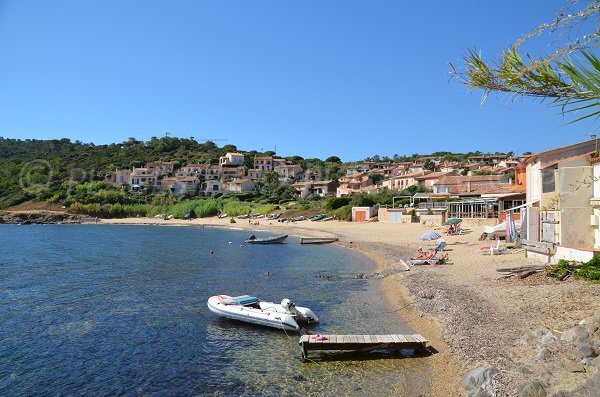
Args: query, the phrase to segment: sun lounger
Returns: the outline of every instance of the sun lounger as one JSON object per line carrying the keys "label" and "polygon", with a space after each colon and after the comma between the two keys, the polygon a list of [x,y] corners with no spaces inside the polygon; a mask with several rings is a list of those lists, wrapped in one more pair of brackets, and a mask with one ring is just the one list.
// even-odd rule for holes
{"label": "sun lounger", "polygon": [[422,265],[440,265],[446,262],[445,261],[445,260],[441,258],[434,258],[430,259],[408,259],[406,263],[411,266]]}

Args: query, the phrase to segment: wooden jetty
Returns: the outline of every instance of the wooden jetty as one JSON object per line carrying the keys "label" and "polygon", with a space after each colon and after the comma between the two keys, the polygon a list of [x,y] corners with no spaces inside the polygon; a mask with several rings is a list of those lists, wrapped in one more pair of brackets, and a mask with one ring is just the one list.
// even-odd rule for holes
{"label": "wooden jetty", "polygon": [[406,349],[425,350],[429,341],[419,334],[407,335],[394,334],[386,335],[338,335],[324,334],[315,339],[315,335],[305,335],[301,336],[299,343],[302,348],[303,358],[307,358],[308,351],[343,350],[363,351],[380,350],[402,350]]}
{"label": "wooden jetty", "polygon": [[336,238],[320,238],[316,237],[318,238],[301,238],[300,244],[327,244],[336,242],[340,239]]}

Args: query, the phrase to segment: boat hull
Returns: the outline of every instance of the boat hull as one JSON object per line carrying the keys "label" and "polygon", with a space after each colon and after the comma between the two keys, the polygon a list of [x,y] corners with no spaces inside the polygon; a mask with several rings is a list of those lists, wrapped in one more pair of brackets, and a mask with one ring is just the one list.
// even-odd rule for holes
{"label": "boat hull", "polygon": [[284,243],[288,236],[284,234],[284,236],[271,237],[262,239],[256,238],[258,239],[251,239],[245,240],[245,243],[252,244],[279,244]]}
{"label": "boat hull", "polygon": [[336,242],[340,239],[336,238],[301,238],[301,244],[328,244]]}
{"label": "boat hull", "polygon": [[299,331],[300,327],[292,315],[284,313],[280,313],[274,310],[266,310],[239,305],[226,305],[218,296],[214,296],[209,299],[207,304],[209,309],[212,312],[222,317],[254,324],[290,331]]}

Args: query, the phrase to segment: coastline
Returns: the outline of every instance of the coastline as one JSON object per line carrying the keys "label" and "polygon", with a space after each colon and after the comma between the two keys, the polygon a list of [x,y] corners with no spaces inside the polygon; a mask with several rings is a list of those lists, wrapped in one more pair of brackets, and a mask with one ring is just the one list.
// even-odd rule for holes
{"label": "coastline", "polygon": [[[494,368],[493,391],[497,397],[519,395],[515,389],[535,380],[543,383],[548,393],[577,389],[599,371],[593,365],[584,367],[574,358],[577,345],[572,342],[569,346],[550,346],[540,337],[550,329],[557,341],[585,319],[600,312],[600,302],[589,298],[597,295],[597,285],[571,278],[561,282],[539,273],[523,279],[501,277],[497,269],[537,264],[526,258],[523,249],[514,249],[503,255],[483,255],[480,247],[490,243],[478,241],[482,228],[479,224],[463,224],[466,234],[456,236],[444,236],[450,260],[446,266],[413,266],[406,272],[402,261],[416,251],[417,247],[432,245],[418,239],[423,232],[434,229],[432,225],[336,222],[312,222],[282,223],[261,219],[258,225],[245,223],[242,219],[231,225],[228,220],[214,217],[191,220],[165,220],[148,218],[110,219],[98,222],[106,224],[138,224],[184,226],[221,227],[286,234],[302,237],[338,237],[340,245],[366,253],[377,265],[376,272],[383,272],[381,287],[390,304],[398,310],[409,325],[430,340],[430,344],[438,352],[429,357],[435,376],[431,377],[431,392],[434,397],[467,395],[460,384],[469,372],[477,368]],[[556,352],[545,363],[536,358],[540,350],[550,347]],[[600,337],[600,330],[590,329],[590,338]]]}
{"label": "coastline", "polygon": [[[438,320],[429,316],[418,310],[415,306],[415,300],[410,291],[403,283],[402,274],[396,271],[380,280],[381,291],[390,306],[396,309],[401,317],[410,327],[428,338],[430,345],[438,352],[427,358],[432,372],[436,376],[429,379],[429,389],[432,396],[448,396],[461,395],[460,385],[461,375],[465,372],[466,364],[454,358],[443,337],[443,326]],[[380,273],[391,267],[400,267],[403,272],[407,268],[405,264],[394,260],[394,255],[390,256],[391,246],[384,244],[374,246],[360,238],[351,238],[348,233],[333,227],[335,225],[353,225],[345,222],[310,223],[306,222],[299,223],[283,224],[275,221],[267,222],[257,225],[249,224],[240,219],[234,224],[229,224],[229,219],[207,218],[188,220],[166,220],[151,218],[122,218],[120,219],[101,219],[98,223],[103,224],[144,225],[153,225],[177,227],[193,226],[198,227],[215,227],[241,230],[262,231],[277,233],[284,233],[300,237],[336,237],[340,240],[335,243],[347,249],[355,250],[366,256],[376,264],[375,273]],[[403,253],[407,253],[411,250],[405,248]]]}

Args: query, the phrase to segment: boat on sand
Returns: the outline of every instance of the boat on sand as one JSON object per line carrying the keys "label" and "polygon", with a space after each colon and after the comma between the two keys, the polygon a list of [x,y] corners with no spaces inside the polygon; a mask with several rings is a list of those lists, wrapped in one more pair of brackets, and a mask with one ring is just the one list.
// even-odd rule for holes
{"label": "boat on sand", "polygon": [[321,238],[315,237],[317,238],[301,238],[300,244],[327,244],[336,242],[340,239],[336,238]]}
{"label": "boat on sand", "polygon": [[288,331],[299,331],[300,327],[298,323],[318,323],[318,318],[309,308],[296,306],[293,302],[286,298],[279,303],[267,302],[252,296],[244,295],[234,297],[226,295],[217,295],[209,298],[207,304],[210,311],[222,317],[246,322],[254,324],[267,326]]}
{"label": "boat on sand", "polygon": [[263,238],[259,238],[253,235],[246,240],[245,239],[245,243],[254,244],[269,244],[284,243],[288,236],[288,235],[275,236],[271,237]]}

